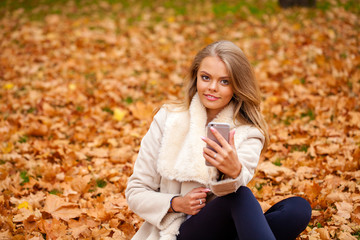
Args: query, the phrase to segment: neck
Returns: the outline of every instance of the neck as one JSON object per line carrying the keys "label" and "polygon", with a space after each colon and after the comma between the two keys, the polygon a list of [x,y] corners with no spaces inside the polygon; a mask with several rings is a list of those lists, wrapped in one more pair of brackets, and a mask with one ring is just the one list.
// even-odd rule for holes
{"label": "neck", "polygon": [[214,110],[206,109],[207,115],[207,120],[206,125],[214,119],[220,111]]}

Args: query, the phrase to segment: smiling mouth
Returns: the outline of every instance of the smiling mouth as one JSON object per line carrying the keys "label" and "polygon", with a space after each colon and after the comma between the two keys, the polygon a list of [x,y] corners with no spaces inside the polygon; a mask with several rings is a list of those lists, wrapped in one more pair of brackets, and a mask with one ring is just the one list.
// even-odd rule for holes
{"label": "smiling mouth", "polygon": [[216,97],[212,95],[206,94],[203,95],[208,99],[206,100],[214,101],[219,99],[219,97]]}

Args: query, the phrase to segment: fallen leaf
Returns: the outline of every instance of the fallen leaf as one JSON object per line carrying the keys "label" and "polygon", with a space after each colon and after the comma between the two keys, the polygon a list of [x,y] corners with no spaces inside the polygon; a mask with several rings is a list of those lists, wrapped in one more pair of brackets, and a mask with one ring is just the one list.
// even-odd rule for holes
{"label": "fallen leaf", "polygon": [[323,228],[319,228],[315,230],[320,234],[320,239],[323,240],[328,240],[332,239],[330,237],[329,231],[328,233],[327,229]]}
{"label": "fallen leaf", "polygon": [[62,219],[66,221],[72,218],[75,218],[80,216],[82,212],[79,208],[77,204],[73,203],[66,202],[63,198],[53,195],[48,195],[46,198],[45,205],[43,211],[44,211],[50,214],[54,217],[58,219]]}
{"label": "fallen leaf", "polygon": [[133,151],[131,146],[125,146],[121,148],[117,148],[111,149],[109,154],[110,158],[109,158],[111,162],[116,163],[124,163],[130,160],[133,154]]}
{"label": "fallen leaf", "polygon": [[276,177],[280,175],[282,175],[285,177],[292,178],[290,177],[294,176],[294,172],[290,169],[285,167],[279,166],[277,166],[270,162],[267,161],[260,164],[259,165],[257,169],[260,171],[264,172],[265,175],[269,177]]}
{"label": "fallen leaf", "polygon": [[113,118],[117,121],[122,121],[124,118],[127,112],[119,108],[115,108],[114,111],[114,113]]}

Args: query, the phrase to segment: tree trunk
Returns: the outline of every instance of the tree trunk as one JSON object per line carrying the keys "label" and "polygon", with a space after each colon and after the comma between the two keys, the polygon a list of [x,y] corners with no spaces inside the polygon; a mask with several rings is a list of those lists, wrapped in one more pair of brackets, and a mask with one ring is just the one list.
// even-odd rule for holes
{"label": "tree trunk", "polygon": [[315,7],[316,5],[316,0],[278,0],[279,4],[282,8],[286,8],[298,6],[303,7]]}

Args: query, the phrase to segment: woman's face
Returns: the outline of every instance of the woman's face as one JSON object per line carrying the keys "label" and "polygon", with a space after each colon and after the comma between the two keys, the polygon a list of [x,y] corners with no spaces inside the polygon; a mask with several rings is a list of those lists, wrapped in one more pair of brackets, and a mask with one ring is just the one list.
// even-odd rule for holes
{"label": "woman's face", "polygon": [[199,69],[197,73],[197,91],[199,95],[200,100],[205,107],[207,111],[208,120],[212,120],[231,100],[233,95],[233,91],[230,82],[230,77],[224,62],[219,59],[221,58],[215,57],[210,56],[203,59],[200,65]]}

